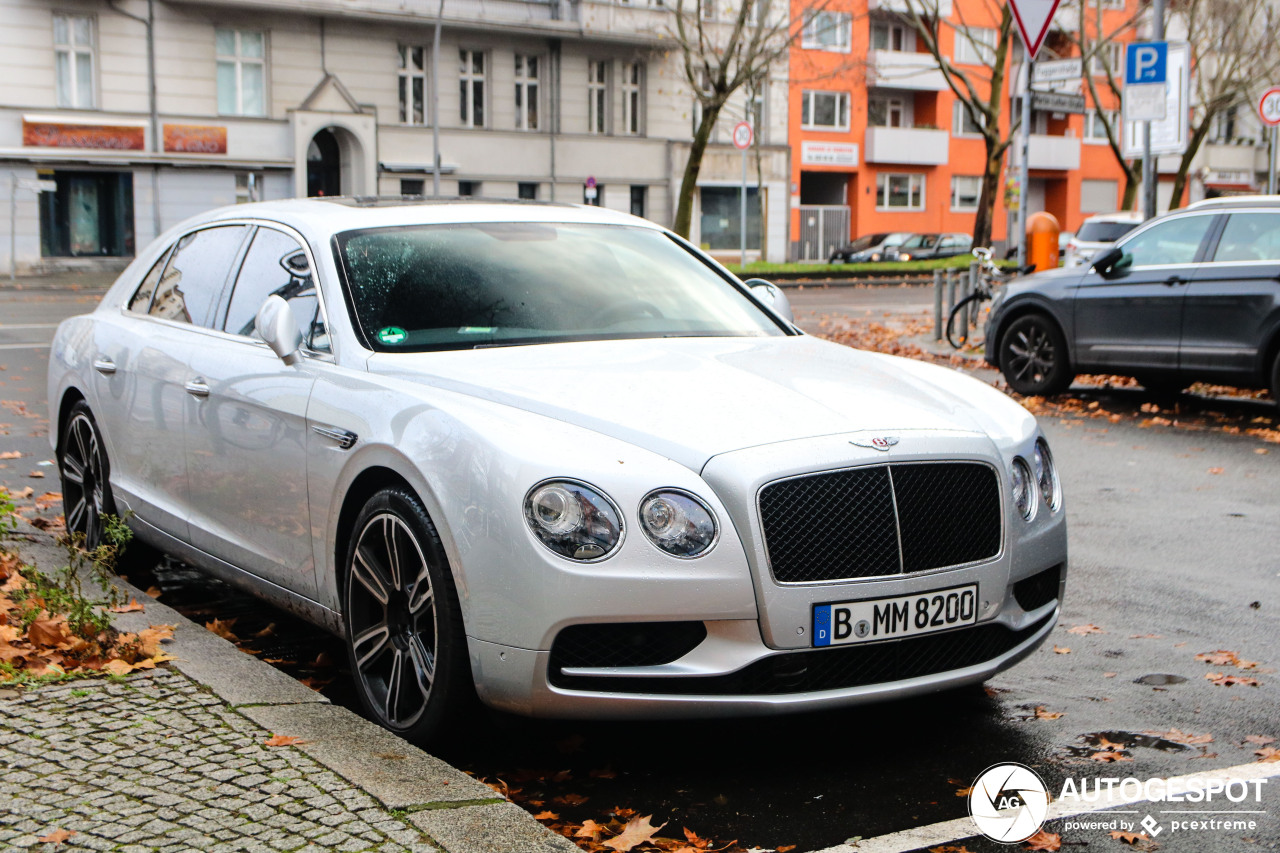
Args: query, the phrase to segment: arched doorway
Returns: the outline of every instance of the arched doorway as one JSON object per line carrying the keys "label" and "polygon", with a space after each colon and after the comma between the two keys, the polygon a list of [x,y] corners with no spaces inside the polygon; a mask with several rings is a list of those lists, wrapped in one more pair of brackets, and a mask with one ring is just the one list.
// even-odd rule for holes
{"label": "arched doorway", "polygon": [[341,151],[338,139],[332,129],[326,128],[317,132],[309,144],[307,154],[307,197],[324,196],[340,196],[342,192],[342,162]]}

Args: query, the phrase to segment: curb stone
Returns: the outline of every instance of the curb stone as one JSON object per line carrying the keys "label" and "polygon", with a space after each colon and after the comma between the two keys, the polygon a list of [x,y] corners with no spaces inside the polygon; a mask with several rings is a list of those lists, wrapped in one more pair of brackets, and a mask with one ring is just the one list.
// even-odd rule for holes
{"label": "curb stone", "polygon": [[[495,795],[493,789],[308,688],[142,592],[122,578],[113,579],[127,600],[134,597],[145,605],[145,611],[110,615],[116,629],[136,632],[157,623],[178,626],[163,650],[177,658],[167,664],[204,688],[241,716],[268,731],[300,737],[308,742],[294,747],[380,804],[385,809],[405,813],[413,825],[430,836],[446,853],[573,853],[578,847],[533,819],[527,812]],[[24,559],[47,573],[66,564],[65,551],[48,535],[22,523],[15,544]]]}

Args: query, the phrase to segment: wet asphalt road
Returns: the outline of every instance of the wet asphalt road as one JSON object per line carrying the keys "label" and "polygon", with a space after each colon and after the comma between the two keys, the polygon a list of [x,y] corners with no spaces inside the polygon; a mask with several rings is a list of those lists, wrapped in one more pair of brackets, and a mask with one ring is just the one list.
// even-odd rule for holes
{"label": "wet asphalt road", "polygon": [[[1037,769],[1054,792],[1067,777],[1182,775],[1253,761],[1251,735],[1280,736],[1280,446],[1246,436],[1093,420],[1041,418],[1062,470],[1070,522],[1071,563],[1062,622],[1050,642],[1022,664],[990,681],[990,693],[975,689],[917,700],[800,717],[682,723],[555,723],[494,716],[479,723],[479,734],[445,751],[442,757],[491,780],[502,778],[534,812],[546,807],[571,820],[603,819],[613,807],[623,807],[673,822],[664,836],[685,826],[705,837],[768,848],[791,844],[804,851],[964,816],[966,799],[956,794],[992,763],[1017,760]],[[0,425],[0,452],[19,450],[24,457],[0,462],[0,482],[11,489],[58,490],[55,469],[37,464],[52,457],[43,434],[45,348],[57,319],[91,307],[93,296],[0,292]],[[322,634],[299,639],[285,616],[231,594],[212,606],[243,620],[235,627],[244,637],[275,621],[274,636],[256,644],[266,658],[303,659],[302,675],[334,679],[325,690],[337,701],[350,701],[336,642],[318,664],[310,657],[329,642]],[[852,313],[929,310],[929,291],[919,288],[822,288],[791,293],[799,321],[835,309]],[[1160,835],[1163,850],[1252,850],[1280,846],[1280,781],[1264,787],[1256,831]],[[1211,403],[1239,426],[1276,424],[1264,402]],[[180,573],[159,573],[166,602],[218,597]],[[1146,400],[1140,392],[1085,392],[1113,411],[1134,410]],[[1194,656],[1223,649],[1260,664],[1254,671],[1207,665]],[[1067,831],[1063,841],[1091,849],[1126,849],[1104,832]],[[1201,745],[1154,744],[1136,733],[1175,730],[1214,738]],[[1210,671],[1254,677],[1262,686],[1217,686],[1204,678]],[[1119,765],[1091,761],[1101,737],[1121,745]],[[1186,680],[1159,686],[1135,682],[1155,673]],[[963,843],[973,851],[1009,848],[970,838]],[[1070,634],[1068,627],[1097,625],[1104,633]],[[574,795],[589,798],[576,806],[555,798]],[[1037,719],[1036,707],[1061,717]]]}

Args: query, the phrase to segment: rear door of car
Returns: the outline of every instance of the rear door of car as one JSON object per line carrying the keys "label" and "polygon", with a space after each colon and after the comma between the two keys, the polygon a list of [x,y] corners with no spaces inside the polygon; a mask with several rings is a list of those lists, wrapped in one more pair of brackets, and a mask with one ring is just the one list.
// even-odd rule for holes
{"label": "rear door of car", "polygon": [[1209,261],[1203,264],[1194,280],[1186,288],[1179,362],[1184,375],[1248,383],[1256,378],[1260,348],[1280,319],[1280,209],[1232,212],[1228,215]]}
{"label": "rear door of car", "polygon": [[[313,335],[318,309],[310,257],[298,237],[284,228],[257,226],[199,347],[192,350],[188,365],[193,392],[187,411],[186,442],[190,488],[192,544],[206,552],[294,592],[310,596],[315,592],[307,487],[307,409],[315,379],[312,362],[329,358],[323,320]],[[304,335],[304,357],[297,365],[287,365],[257,336],[254,319],[264,300],[274,293],[290,302]]]}
{"label": "rear door of car", "polygon": [[1120,246],[1126,257],[1108,277],[1090,269],[1076,288],[1073,301],[1074,354],[1077,367],[1090,370],[1109,370],[1123,374],[1146,371],[1176,371],[1182,327],[1182,310],[1187,284],[1196,276],[1217,216],[1211,212],[1182,215],[1161,220],[1127,237]]}

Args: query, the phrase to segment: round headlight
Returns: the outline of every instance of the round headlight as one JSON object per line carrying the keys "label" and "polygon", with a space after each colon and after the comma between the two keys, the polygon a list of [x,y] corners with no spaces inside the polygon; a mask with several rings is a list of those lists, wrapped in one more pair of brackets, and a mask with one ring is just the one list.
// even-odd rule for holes
{"label": "round headlight", "polygon": [[1030,520],[1034,513],[1035,505],[1033,498],[1032,474],[1026,462],[1020,457],[1016,457],[1011,468],[1011,479],[1012,495],[1015,506],[1024,519]]}
{"label": "round headlight", "polygon": [[1033,460],[1035,475],[1038,483],[1040,492],[1046,505],[1052,510],[1056,511],[1059,507],[1061,502],[1061,486],[1053,460],[1046,441],[1042,438],[1036,441]]}
{"label": "round headlight", "polygon": [[603,558],[613,550],[621,539],[622,526],[620,514],[610,500],[591,487],[572,481],[558,480],[544,482],[534,487],[525,498],[525,516],[530,529],[544,545],[557,554],[574,560],[589,561]]}
{"label": "round headlight", "polygon": [[640,503],[639,519],[642,529],[653,544],[667,553],[677,557],[690,558],[697,557],[709,550],[716,542],[717,530],[714,516],[700,501],[685,493],[668,489],[651,492]]}

